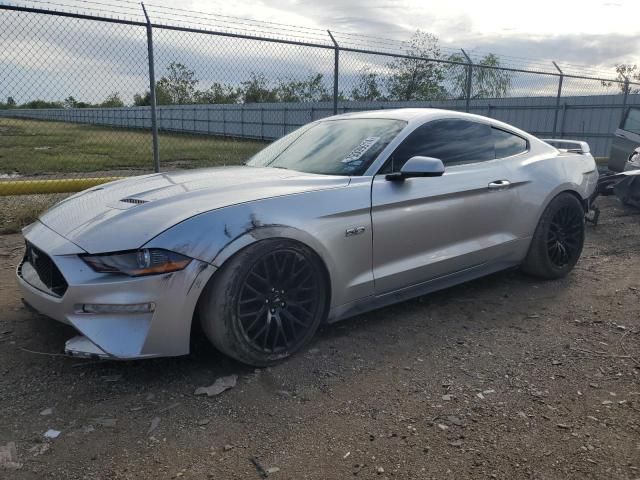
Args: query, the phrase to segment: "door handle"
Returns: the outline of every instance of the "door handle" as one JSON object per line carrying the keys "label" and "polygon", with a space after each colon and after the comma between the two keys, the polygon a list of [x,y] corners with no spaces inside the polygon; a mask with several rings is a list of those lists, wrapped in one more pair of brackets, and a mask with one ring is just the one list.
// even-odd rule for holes
{"label": "door handle", "polygon": [[488,189],[491,190],[504,190],[509,188],[511,184],[508,180],[502,179],[504,180],[497,180],[492,182],[488,184]]}

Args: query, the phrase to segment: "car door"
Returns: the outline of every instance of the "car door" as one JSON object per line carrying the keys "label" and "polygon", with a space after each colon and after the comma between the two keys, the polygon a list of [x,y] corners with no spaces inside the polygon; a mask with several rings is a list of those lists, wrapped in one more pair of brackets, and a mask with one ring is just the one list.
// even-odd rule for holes
{"label": "car door", "polygon": [[640,108],[636,107],[631,107],[626,113],[622,126],[616,130],[612,143],[608,167],[611,170],[620,172],[624,170],[626,162],[635,149],[640,145]]}
{"label": "car door", "polygon": [[[376,293],[381,294],[494,261],[507,252],[514,235],[509,229],[510,218],[517,214],[516,196],[509,187],[508,170],[496,159],[491,127],[486,124],[457,119],[433,120],[417,128],[400,144],[372,181],[373,267]],[[408,159],[418,155],[439,158],[445,165],[445,174],[440,177],[409,178],[402,181],[386,180],[386,173],[397,172]]]}

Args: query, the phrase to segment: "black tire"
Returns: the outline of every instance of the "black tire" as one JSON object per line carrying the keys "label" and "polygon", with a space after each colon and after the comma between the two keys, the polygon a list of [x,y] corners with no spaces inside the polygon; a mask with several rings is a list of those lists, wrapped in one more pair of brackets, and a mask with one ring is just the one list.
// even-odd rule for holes
{"label": "black tire", "polygon": [[211,280],[205,289],[199,303],[199,315],[204,332],[215,347],[227,355],[249,365],[261,367],[272,365],[296,352],[311,340],[318,327],[326,319],[328,302],[328,289],[324,266],[318,256],[307,247],[297,242],[285,239],[267,239],[255,243],[242,250],[226,262]]}
{"label": "black tire", "polygon": [[584,209],[579,199],[569,193],[561,193],[550,202],[543,213],[536,228],[529,250],[522,267],[525,272],[535,276],[547,279],[556,279],[566,276],[573,268],[579,259],[583,248],[585,233]]}

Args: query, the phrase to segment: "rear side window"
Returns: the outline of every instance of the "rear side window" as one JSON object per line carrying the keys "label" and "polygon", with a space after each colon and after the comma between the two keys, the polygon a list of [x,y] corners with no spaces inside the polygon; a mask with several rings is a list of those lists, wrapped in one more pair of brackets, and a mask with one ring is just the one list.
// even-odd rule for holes
{"label": "rear side window", "polygon": [[497,128],[492,128],[495,147],[495,159],[510,157],[527,151],[528,147],[527,141],[521,137]]}
{"label": "rear side window", "polygon": [[630,132],[640,134],[640,109],[636,108],[631,108],[628,112],[627,116],[624,123],[623,129]]}
{"label": "rear side window", "polygon": [[492,129],[489,125],[463,120],[452,119],[448,120],[438,120],[424,124],[411,133],[394,152],[381,173],[395,172],[400,170],[406,161],[414,156],[424,156],[438,158],[447,166],[466,163],[472,163],[493,160],[495,156]]}

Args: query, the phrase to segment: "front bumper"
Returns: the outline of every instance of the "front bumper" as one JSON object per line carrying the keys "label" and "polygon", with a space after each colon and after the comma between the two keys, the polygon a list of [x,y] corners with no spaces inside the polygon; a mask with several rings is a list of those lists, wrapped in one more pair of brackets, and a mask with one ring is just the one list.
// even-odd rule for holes
{"label": "front bumper", "polygon": [[[200,293],[215,269],[212,265],[194,259],[183,271],[143,277],[130,277],[122,275],[101,274],[94,271],[78,256],[83,250],[40,223],[36,223],[24,230],[25,239],[47,255],[60,271],[67,283],[67,288],[61,296],[56,296],[23,272],[31,265],[26,258],[17,269],[18,283],[25,301],[36,310],[44,315],[74,327],[83,335],[67,342],[66,351],[72,355],[126,359],[184,355],[189,353],[190,332],[193,314]],[[86,304],[117,305],[145,304],[150,302],[156,306],[151,313],[84,313],[82,306]]]}

